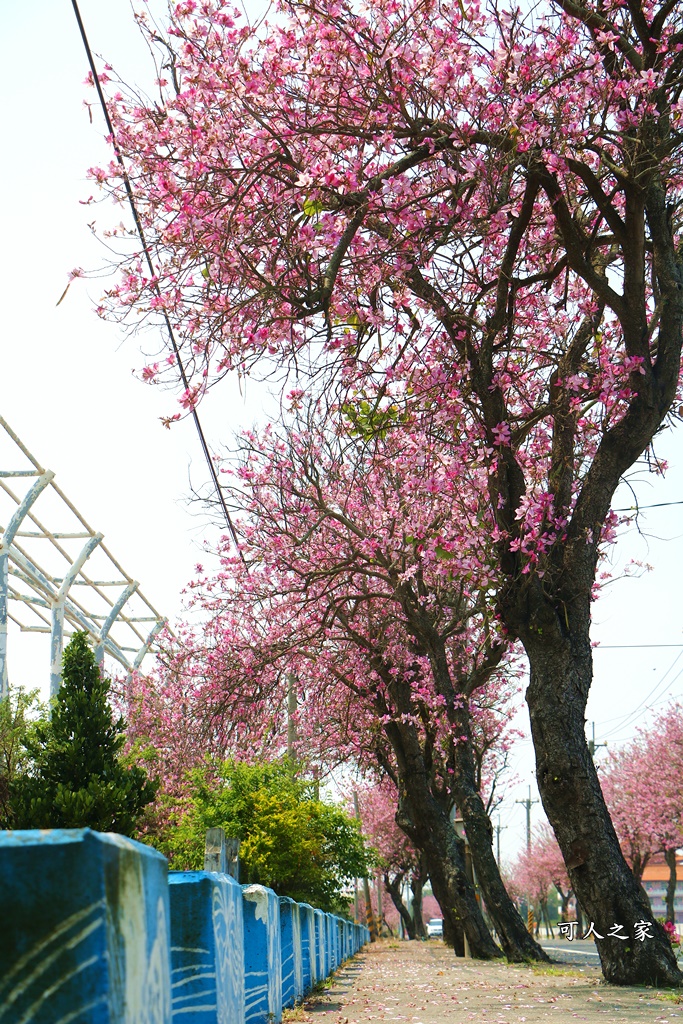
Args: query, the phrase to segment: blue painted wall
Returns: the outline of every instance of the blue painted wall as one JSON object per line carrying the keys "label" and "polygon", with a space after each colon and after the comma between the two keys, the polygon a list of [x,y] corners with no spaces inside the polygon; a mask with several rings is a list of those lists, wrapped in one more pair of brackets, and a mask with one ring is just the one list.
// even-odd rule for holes
{"label": "blue painted wall", "polygon": [[279,899],[273,891],[259,885],[243,885],[245,988],[245,1024],[270,1024],[281,1020],[282,1008],[282,968]]}
{"label": "blue painted wall", "polygon": [[300,1001],[304,993],[302,955],[302,940],[300,914],[300,905],[288,897],[279,897],[280,909],[280,925],[282,968],[282,1007],[289,1007],[294,1006],[296,1002]]}
{"label": "blue painted wall", "polygon": [[291,1006],[349,955],[358,951],[369,939],[368,929],[283,897],[261,886],[240,886],[228,875],[200,872],[168,872],[165,859],[149,847],[119,836],[83,830],[0,832],[0,1024],[228,1024],[274,1024],[281,1020],[283,1000]]}
{"label": "blue painted wall", "polygon": [[244,994],[243,900],[241,886],[228,875],[202,872],[170,872],[169,879],[171,922],[171,999],[174,1024],[244,1024]]}
{"label": "blue painted wall", "polygon": [[169,910],[166,860],[155,850],[121,836],[82,830],[0,832],[0,876],[3,882],[0,894],[0,1024],[24,1021],[34,1024],[59,1024],[62,1020],[88,1024],[171,1024],[170,993]]}
{"label": "blue painted wall", "polygon": [[316,908],[314,912],[315,920],[316,948],[317,962],[318,966],[317,971],[318,981],[327,977],[329,973],[327,950],[327,914]]}
{"label": "blue painted wall", "polygon": [[307,904],[300,904],[300,918],[302,961],[302,982],[304,994],[310,992],[319,979],[317,968],[317,958],[315,938],[315,918],[313,908]]}

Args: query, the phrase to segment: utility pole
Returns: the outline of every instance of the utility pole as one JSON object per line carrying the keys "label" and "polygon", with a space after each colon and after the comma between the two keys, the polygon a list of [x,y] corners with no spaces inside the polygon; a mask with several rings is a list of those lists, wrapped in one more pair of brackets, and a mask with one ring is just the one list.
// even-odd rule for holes
{"label": "utility pole", "polygon": [[287,673],[288,696],[287,709],[287,745],[288,757],[293,763],[296,758],[296,752],[297,734],[296,725],[297,701],[296,676],[292,673]]}
{"label": "utility pole", "polygon": [[527,852],[529,853],[531,849],[531,806],[534,804],[539,802],[537,798],[532,800],[530,793],[530,784],[529,787],[529,794],[527,799],[523,800],[516,800],[515,802],[523,805],[526,809],[526,838]]}
{"label": "utility pole", "polygon": [[[370,935],[371,942],[376,941],[377,936],[371,898],[369,881],[366,876],[363,880],[363,885],[366,908],[366,920]],[[353,795],[355,816],[360,826],[361,822],[359,803],[357,792],[354,790]]]}
{"label": "utility pole", "polygon": [[594,759],[595,754],[596,750],[602,747],[607,747],[607,742],[597,743],[596,745],[595,738],[595,724],[596,723],[592,722],[592,739],[588,739],[588,745],[590,756]]}
{"label": "utility pole", "polygon": [[[528,797],[524,800],[514,801],[525,806],[526,812],[526,839],[527,855],[531,850],[531,806],[539,801],[536,799],[531,799],[531,789],[529,784]],[[534,929],[534,921],[531,901],[528,892],[526,897],[527,905],[527,926],[529,933],[533,935]]]}
{"label": "utility pole", "polygon": [[500,815],[498,818],[498,823],[495,827],[497,846],[497,851],[496,858],[499,869],[500,867],[500,832],[508,826],[501,826],[500,821]]}

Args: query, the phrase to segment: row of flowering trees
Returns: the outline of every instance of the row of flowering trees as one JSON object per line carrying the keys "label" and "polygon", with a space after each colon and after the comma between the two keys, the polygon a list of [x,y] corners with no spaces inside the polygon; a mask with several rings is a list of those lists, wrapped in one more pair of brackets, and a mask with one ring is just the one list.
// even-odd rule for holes
{"label": "row of flowering trees", "polygon": [[510,889],[518,900],[529,901],[532,906],[538,908],[537,919],[539,923],[545,922],[547,929],[552,928],[549,904],[554,894],[559,895],[561,902],[561,920],[567,920],[569,902],[573,894],[565,865],[558,845],[552,832],[546,824],[536,831],[530,847],[521,854],[510,869],[508,883]]}
{"label": "row of flowering trees", "polygon": [[[188,383],[181,403],[189,409],[228,371],[279,373],[304,420],[249,440],[241,478],[239,551],[224,549],[222,572],[203,586],[209,621],[200,652],[213,692],[238,705],[267,720],[285,676],[295,677],[317,741],[326,742],[332,721],[350,746],[370,751],[398,786],[400,825],[423,851],[447,921],[453,906],[476,956],[497,955],[462,869],[462,849],[449,830],[447,808],[455,789],[491,891],[489,906],[505,949],[513,955],[539,956],[521,933],[484,840],[488,830],[470,742],[479,692],[496,684],[511,640],[520,640],[530,664],[529,707],[541,798],[581,903],[594,921],[643,920],[651,914],[620,850],[585,738],[583,720],[592,677],[590,620],[599,560],[618,523],[610,508],[615,489],[670,413],[678,392],[683,320],[683,268],[681,258],[683,11],[675,0],[551,0],[527,14],[501,0],[280,0],[273,24],[250,28],[225,0],[184,0],[173,8],[166,35],[140,18],[160,65],[154,101],[112,82],[111,111],[120,153],[130,169],[125,183],[119,161],[92,174],[122,201],[130,188],[144,227],[153,274],[138,254],[121,260],[121,274],[102,301],[104,315],[151,322],[163,315],[174,328]],[[654,923],[651,943],[598,942],[605,977],[619,983],[681,980],[665,932]],[[176,376],[178,354],[172,350],[145,368],[151,381]]]}
{"label": "row of flowering trees", "polygon": [[[335,434],[309,411],[308,422],[291,429],[247,435],[231,492],[244,514],[235,523],[242,542],[238,557],[225,545],[220,576],[195,581],[194,593],[205,620],[201,630],[187,631],[171,653],[166,679],[202,692],[211,736],[256,751],[283,741],[284,709],[296,695],[296,734],[307,756],[327,765],[349,758],[363,770],[386,775],[397,794],[397,820],[422,857],[454,942],[463,927],[471,948],[480,955],[497,955],[466,871],[463,845],[451,826],[451,813],[456,803],[464,819],[480,884],[505,953],[512,958],[544,957],[527,932],[502,883],[492,850],[492,830],[487,808],[508,743],[517,675],[499,628],[462,572],[470,554],[467,536],[454,534],[454,523],[439,491],[418,499],[404,467],[417,450],[418,439],[396,434],[383,438],[381,464],[374,435]],[[424,551],[423,537],[439,529],[442,544],[436,554]],[[467,498],[460,476],[461,501]]]}

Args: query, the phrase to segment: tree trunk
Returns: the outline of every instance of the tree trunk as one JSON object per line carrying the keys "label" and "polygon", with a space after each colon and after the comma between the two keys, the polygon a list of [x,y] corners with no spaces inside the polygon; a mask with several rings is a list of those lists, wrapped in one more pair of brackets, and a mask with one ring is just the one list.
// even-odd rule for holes
{"label": "tree trunk", "polygon": [[442,911],[444,922],[448,921],[452,935],[456,935],[460,921],[468,942],[471,955],[479,959],[493,959],[501,955],[486,926],[472,885],[466,875],[464,849],[464,843],[457,836],[446,812],[437,802],[423,773],[399,772],[399,806],[396,817],[397,824],[409,837],[424,856],[434,895]]}
{"label": "tree trunk", "polygon": [[451,711],[452,724],[457,734],[468,738],[456,744],[453,790],[457,806],[462,816],[476,876],[487,910],[507,959],[512,962],[549,961],[549,957],[528,930],[503,883],[493,849],[493,828],[478,790],[472,753],[469,711],[465,703]]}
{"label": "tree trunk", "polygon": [[554,884],[561,899],[560,916],[560,921],[565,923],[568,919],[568,912],[569,902],[572,896],[572,890],[570,889],[565,893],[556,882]]}
{"label": "tree trunk", "polygon": [[422,910],[423,902],[423,891],[426,874],[422,856],[420,858],[420,865],[417,869],[413,871],[411,879],[411,889],[413,897],[412,904],[412,915],[415,931],[415,937],[422,939],[426,938],[426,931],[424,923]]}
{"label": "tree trunk", "polygon": [[677,881],[676,848],[665,850],[665,859],[666,863],[669,868],[669,877],[667,885],[666,898],[666,921],[675,924],[675,900]]}
{"label": "tree trunk", "polygon": [[[395,820],[423,856],[434,894],[444,917],[444,938],[449,937],[456,944],[461,926],[472,956],[479,959],[497,958],[502,954],[490,935],[476,898],[474,888],[466,874],[463,843],[456,834],[448,815],[449,805],[445,798],[439,802],[433,792],[422,743],[415,726],[409,722],[392,720],[385,723],[384,729],[396,758],[399,801]],[[402,714],[411,715],[410,687],[400,686],[393,677],[389,677],[396,706]],[[378,710],[385,713],[380,704]]]}
{"label": "tree trunk", "polygon": [[543,914],[545,922],[546,927],[547,937],[555,938],[554,933],[553,927],[550,919],[549,912],[548,904],[547,900],[542,903],[543,910]]}
{"label": "tree trunk", "polygon": [[579,934],[583,934],[585,931],[584,925],[583,914],[581,906],[577,898],[575,896],[576,912],[576,919],[578,927]]}
{"label": "tree trunk", "polygon": [[456,956],[463,958],[465,955],[464,932],[461,922],[455,919],[443,917],[443,940],[446,945],[454,950]]}
{"label": "tree trunk", "polygon": [[402,884],[406,873],[400,873],[392,880],[386,872],[383,877],[385,888],[399,914],[409,940],[414,940],[416,936],[413,919],[408,909],[404,904],[401,893]]}
{"label": "tree trunk", "polygon": [[[585,737],[585,708],[592,676],[592,659],[589,635],[590,613],[586,602],[583,626],[579,634],[570,628],[570,618],[576,623],[576,603],[569,613],[565,604],[563,621],[546,607],[525,608],[527,628],[519,630],[530,660],[530,683],[526,695],[536,756],[537,780],[545,812],[554,830],[569,873],[573,889],[585,913],[603,938],[596,941],[606,981],[618,984],[680,984],[683,979],[663,928],[653,917],[649,906],[622,854],[604,799]],[[619,941],[608,934],[614,924],[621,924],[631,941]],[[644,927],[647,937],[639,938]]]}
{"label": "tree trunk", "polygon": [[642,879],[645,869],[650,858],[649,853],[643,855],[637,853],[632,856],[631,870],[638,885],[642,887]]}

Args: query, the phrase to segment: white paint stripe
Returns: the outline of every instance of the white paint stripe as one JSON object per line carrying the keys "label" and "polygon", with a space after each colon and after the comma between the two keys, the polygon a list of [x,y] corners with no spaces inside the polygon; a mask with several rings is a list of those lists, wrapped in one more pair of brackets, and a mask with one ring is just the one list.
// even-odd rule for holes
{"label": "white paint stripe", "polygon": [[204,972],[198,971],[189,977],[172,983],[171,988],[174,989],[187,985],[198,979],[216,979],[216,972]]}
{"label": "white paint stripe", "polygon": [[[54,963],[61,957],[65,950],[72,950],[87,938],[103,924],[102,920],[98,919],[85,927],[42,961],[26,976],[19,978],[13,989],[5,996],[3,1004],[0,1008],[0,1018],[4,1017],[5,1013],[28,988],[47,971],[51,968]],[[86,962],[89,963],[93,962],[100,957],[96,956],[93,960]],[[83,967],[79,966],[76,970],[80,971]],[[61,979],[58,986],[62,984]]]}
{"label": "white paint stripe", "polygon": [[[102,910],[105,906],[105,900],[99,900],[76,912],[64,920],[46,937],[42,938],[15,962],[11,969],[7,972],[0,983],[0,991],[6,988],[17,974],[22,973],[27,965],[33,959],[40,956],[49,945],[62,937],[64,933],[97,910]],[[97,923],[105,923],[102,916]],[[4,1010],[0,1006],[0,1016]]]}
{"label": "white paint stripe", "polygon": [[599,953],[597,952],[579,949],[569,949],[566,947],[554,947],[542,946],[546,951],[550,951],[566,953],[571,953],[574,955],[582,955],[599,957]]}

